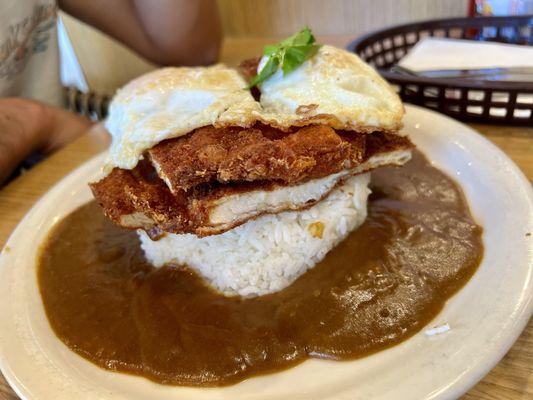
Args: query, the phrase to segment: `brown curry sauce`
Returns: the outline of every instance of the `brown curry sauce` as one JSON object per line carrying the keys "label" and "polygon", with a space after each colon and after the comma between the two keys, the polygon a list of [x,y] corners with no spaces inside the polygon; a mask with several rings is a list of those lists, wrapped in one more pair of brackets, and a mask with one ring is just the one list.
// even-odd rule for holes
{"label": "brown curry sauce", "polygon": [[40,255],[38,277],[42,298],[49,321],[56,335],[72,350],[103,368],[140,375],[160,383],[201,386],[214,386],[236,383],[250,376],[282,370],[311,357],[341,360],[353,359],[387,348],[412,336],[434,318],[449,297],[465,284],[479,265],[483,252],[480,227],[473,221],[461,191],[452,180],[430,165],[420,153],[415,152],[413,160],[401,168],[383,168],[372,173],[372,193],[368,205],[368,217],[364,224],[327,255],[324,260],[283,291],[257,298],[224,297],[205,286],[200,278],[183,267],[171,266],[155,269],[146,262],[135,233],[117,227],[107,220],[93,201],[68,216],[53,229]]}

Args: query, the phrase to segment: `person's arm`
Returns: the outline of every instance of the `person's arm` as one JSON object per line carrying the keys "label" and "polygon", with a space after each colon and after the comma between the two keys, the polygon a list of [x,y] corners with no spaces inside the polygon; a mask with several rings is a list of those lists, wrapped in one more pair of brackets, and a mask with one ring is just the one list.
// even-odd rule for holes
{"label": "person's arm", "polygon": [[149,60],[161,65],[190,65],[209,64],[216,61],[221,43],[221,29],[216,0],[95,0],[59,0],[59,8],[78,19],[87,23],[117,39]]}
{"label": "person's arm", "polygon": [[87,131],[92,124],[88,119],[76,115],[70,112],[34,101],[20,98],[0,98],[0,184],[6,180],[20,163],[33,152],[39,150],[45,153],[54,151]]}

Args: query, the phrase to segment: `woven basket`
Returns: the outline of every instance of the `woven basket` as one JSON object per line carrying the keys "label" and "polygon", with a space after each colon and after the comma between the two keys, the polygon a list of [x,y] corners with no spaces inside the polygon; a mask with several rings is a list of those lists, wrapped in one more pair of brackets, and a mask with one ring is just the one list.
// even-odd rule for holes
{"label": "woven basket", "polygon": [[110,98],[106,96],[99,95],[91,92],[87,93],[82,92],[74,87],[64,87],[64,96],[65,108],[75,113],[86,116],[95,121],[103,120],[107,115]]}
{"label": "woven basket", "polygon": [[369,34],[353,41],[347,48],[378,69],[382,76],[395,86],[404,101],[433,109],[463,121],[528,126],[533,126],[533,82],[511,82],[454,78],[433,78],[408,76],[390,70],[419,40],[428,37],[446,37],[471,40],[490,41],[527,45],[533,45],[533,16],[517,16],[515,17],[484,17],[435,20],[398,26]]}

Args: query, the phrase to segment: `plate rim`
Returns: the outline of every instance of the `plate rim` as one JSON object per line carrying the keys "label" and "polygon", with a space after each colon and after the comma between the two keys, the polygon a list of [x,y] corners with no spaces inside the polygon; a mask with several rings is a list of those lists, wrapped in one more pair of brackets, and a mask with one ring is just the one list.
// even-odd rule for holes
{"label": "plate rim", "polygon": [[[483,367],[479,367],[474,372],[455,381],[453,385],[447,388],[445,392],[441,393],[439,398],[449,398],[462,395],[472,387],[493,368],[506,354],[523,331],[527,324],[533,312],[533,292],[521,304],[521,310],[514,319],[509,329],[513,328],[511,334],[507,334],[499,347],[497,352],[493,352],[483,360]],[[412,105],[406,105],[406,109],[413,109],[427,114],[432,118],[444,119],[465,131],[476,136],[476,139],[480,140],[490,147],[501,157],[512,170],[516,178],[520,180],[521,187],[529,187],[528,199],[529,205],[533,210],[533,190],[529,181],[521,170],[503,151],[484,136],[468,126],[442,114]],[[7,255],[5,249],[11,246],[12,238],[19,234],[28,219],[37,212],[38,206],[48,194],[65,185],[65,181],[72,178],[89,165],[103,159],[106,151],[97,154],[67,174],[42,195],[20,221],[7,240],[0,254],[0,277],[5,267]],[[33,399],[19,385],[15,373],[11,369],[7,361],[0,352],[0,370],[8,383],[18,396],[24,399]],[[530,241],[528,248],[530,265],[529,269],[531,275],[532,268],[531,262],[533,259],[533,245]],[[2,347],[2,338],[0,334],[0,351]]]}

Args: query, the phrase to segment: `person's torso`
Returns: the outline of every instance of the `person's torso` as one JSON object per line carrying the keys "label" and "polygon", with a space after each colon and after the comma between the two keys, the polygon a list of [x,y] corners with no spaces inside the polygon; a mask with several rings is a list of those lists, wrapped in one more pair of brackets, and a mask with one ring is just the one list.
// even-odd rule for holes
{"label": "person's torso", "polygon": [[55,105],[62,105],[62,95],[59,71],[59,57],[56,20],[57,16],[57,6],[55,0],[0,0],[0,97],[13,96],[31,98]]}

